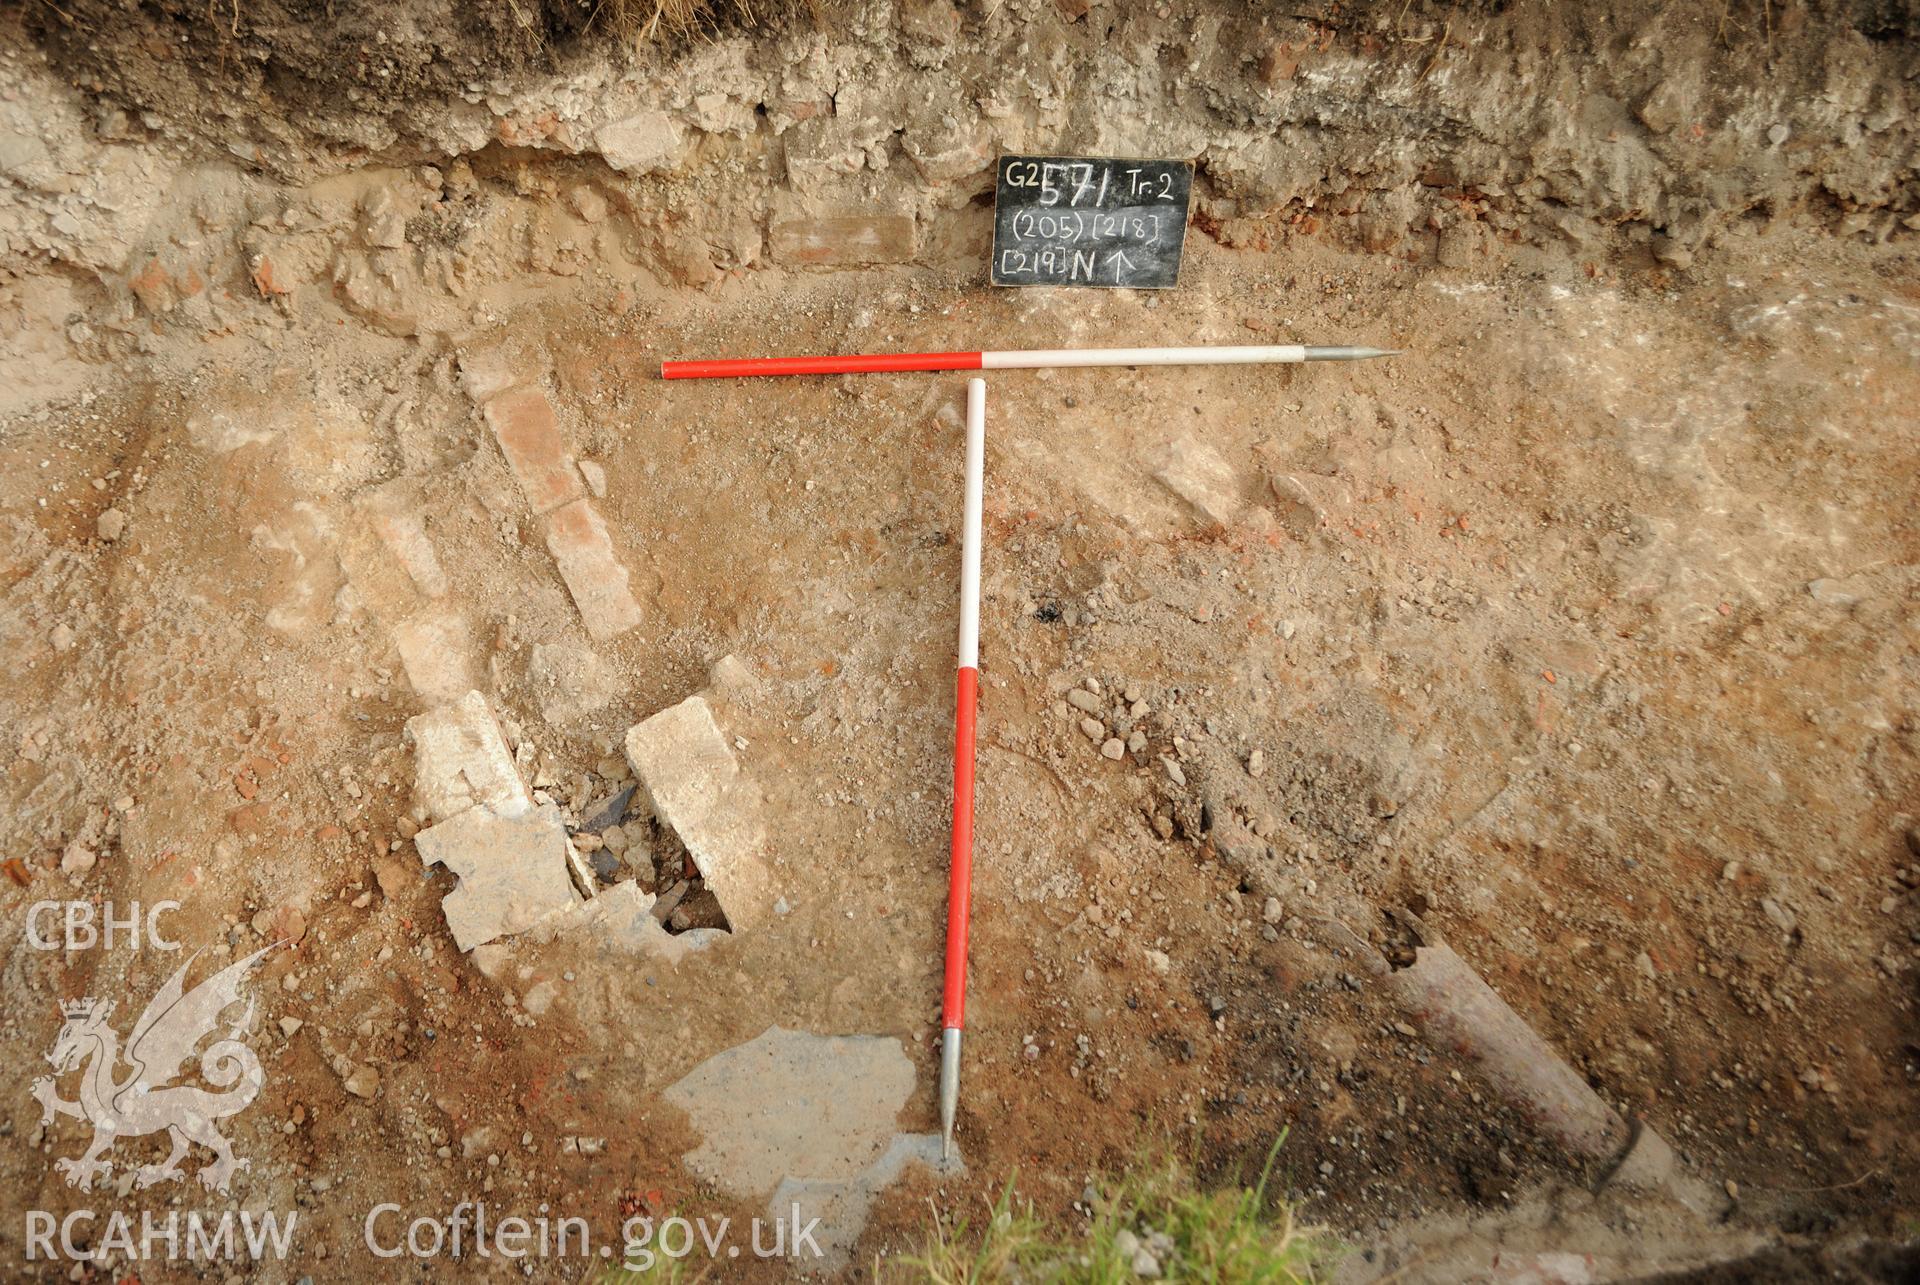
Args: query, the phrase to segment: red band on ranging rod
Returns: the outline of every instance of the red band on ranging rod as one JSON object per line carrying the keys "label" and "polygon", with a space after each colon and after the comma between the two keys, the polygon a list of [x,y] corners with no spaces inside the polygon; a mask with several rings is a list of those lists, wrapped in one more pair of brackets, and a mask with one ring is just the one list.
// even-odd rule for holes
{"label": "red band on ranging rod", "polygon": [[949,899],[943,998],[943,1028],[960,1028],[964,1025],[965,981],[970,911],[970,883],[974,810],[974,769],[978,670],[969,666],[958,669],[955,733],[954,788]]}
{"label": "red band on ranging rod", "polygon": [[661,378],[674,379],[953,370],[977,370],[982,368],[982,354],[978,352],[938,352],[700,360],[662,361]]}

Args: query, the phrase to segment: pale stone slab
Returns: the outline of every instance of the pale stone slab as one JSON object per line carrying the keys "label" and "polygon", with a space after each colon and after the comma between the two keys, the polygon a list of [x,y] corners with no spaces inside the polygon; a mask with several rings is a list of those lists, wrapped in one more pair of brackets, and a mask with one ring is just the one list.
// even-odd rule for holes
{"label": "pale stone slab", "polygon": [[457,946],[463,951],[531,928],[550,915],[574,905],[579,899],[568,872],[569,840],[557,806],[550,803],[518,816],[503,816],[476,806],[416,834],[415,843],[424,865],[443,864],[459,876],[459,886],[442,900],[442,909]]}
{"label": "pale stone slab", "polygon": [[456,702],[409,719],[405,731],[416,752],[415,798],[435,822],[444,821],[479,804],[499,815],[513,816],[528,812],[533,804],[484,695],[473,689]]}
{"label": "pale stone slab", "polygon": [[765,837],[757,788],[743,773],[704,696],[695,695],[631,728],[626,739],[627,758],[660,820],[676,831],[736,932],[761,916],[768,904],[768,874],[761,854]]}

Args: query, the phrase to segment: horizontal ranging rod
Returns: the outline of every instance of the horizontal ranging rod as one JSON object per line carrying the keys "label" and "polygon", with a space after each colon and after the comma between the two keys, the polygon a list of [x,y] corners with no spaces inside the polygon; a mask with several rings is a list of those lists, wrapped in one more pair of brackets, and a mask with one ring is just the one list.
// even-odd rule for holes
{"label": "horizontal ranging rod", "polygon": [[1395,355],[1399,350],[1345,346],[1263,345],[911,353],[670,361],[662,362],[661,377],[670,379],[924,371],[1173,365],[1264,364],[1335,360],[1356,360]]}

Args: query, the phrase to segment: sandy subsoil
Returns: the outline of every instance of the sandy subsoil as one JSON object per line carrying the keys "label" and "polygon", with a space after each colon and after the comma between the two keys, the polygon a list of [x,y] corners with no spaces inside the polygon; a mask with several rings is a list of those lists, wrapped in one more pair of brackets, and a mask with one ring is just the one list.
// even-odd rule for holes
{"label": "sandy subsoil", "polygon": [[[232,1124],[241,1206],[302,1210],[304,1271],[409,1278],[361,1249],[360,1219],[379,1200],[431,1211],[463,1196],[582,1214],[608,1238],[635,1207],[734,1208],[681,1169],[689,1130],[658,1093],[696,1063],[771,1026],[900,1037],[923,1071],[903,1128],[933,1126],[957,565],[960,379],[941,375],[664,385],[661,357],[769,351],[1315,341],[1400,345],[1405,356],[1368,365],[1000,374],[991,382],[973,1002],[961,1133],[967,1177],[907,1182],[876,1212],[861,1258],[911,1244],[925,1204],[976,1211],[1008,1181],[1069,1220],[1089,1178],[1161,1144],[1191,1151],[1213,1178],[1255,1171],[1277,1136],[1284,1187],[1381,1270],[1403,1262],[1410,1219],[1499,1219],[1590,1180],[1449,1053],[1421,1042],[1327,926],[1386,941],[1386,907],[1415,908],[1620,1110],[1646,1118],[1733,1201],[1733,1233],[1909,1235],[1914,1214],[1920,642],[1912,407],[1920,402],[1920,287],[1910,255],[1783,231],[1732,240],[1688,268],[1519,253],[1500,267],[1451,269],[1284,236],[1262,251],[1191,237],[1182,288],[1166,295],[988,292],[969,267],[738,273],[701,294],[590,274],[482,290],[466,332],[388,338],[320,311],[178,340],[149,367],[89,370],[83,390],[0,424],[3,559],[7,975],[0,1244],[14,1254],[23,1210],[80,1207],[51,1162],[81,1148],[77,1123],[41,1128],[30,1090],[65,996],[122,994],[133,1011],[174,961],[125,951],[35,951],[20,930],[36,900],[179,901],[169,933],[220,958],[287,937],[261,974],[263,1098]],[[530,781],[574,808],[612,791],[625,727],[707,685],[709,664],[732,652],[765,679],[727,724],[776,821],[773,877],[789,910],[673,969],[556,941],[486,979],[450,943],[437,904],[453,881],[414,858],[406,719],[421,708],[386,629],[341,570],[358,498],[398,484],[425,521],[469,636],[465,660],[528,757]],[[604,514],[648,617],[598,650],[619,677],[610,705],[553,719],[527,674],[534,644],[589,644],[496,446],[456,378],[458,352],[506,334],[541,373],[573,451],[605,468]],[[1208,443],[1233,473],[1209,517],[1155,478],[1161,452],[1181,439]],[[1600,1211],[1616,1264],[1665,1262],[1694,1231],[1634,1237],[1634,1214]],[[109,1197],[131,1210],[194,1200],[177,1188]],[[164,1150],[150,1139],[119,1144],[116,1177]],[[376,1096],[348,1094],[345,1069],[374,1068]],[[1141,734],[1117,762],[1100,742]]]}

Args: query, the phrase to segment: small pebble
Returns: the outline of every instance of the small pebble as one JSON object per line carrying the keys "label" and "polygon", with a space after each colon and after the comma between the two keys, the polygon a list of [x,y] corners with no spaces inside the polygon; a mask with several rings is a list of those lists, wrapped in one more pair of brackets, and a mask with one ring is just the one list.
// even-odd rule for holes
{"label": "small pebble", "polygon": [[1106,730],[1104,726],[1098,719],[1088,717],[1082,719],[1079,724],[1079,730],[1092,741],[1099,742],[1105,738]]}
{"label": "small pebble", "polygon": [[1796,916],[1787,908],[1769,898],[1762,898],[1761,909],[1765,915],[1781,933],[1789,936],[1794,932],[1797,921]]}
{"label": "small pebble", "polygon": [[1104,742],[1101,747],[1101,752],[1103,756],[1111,760],[1121,760],[1126,752],[1126,746],[1119,737],[1111,737]]}

